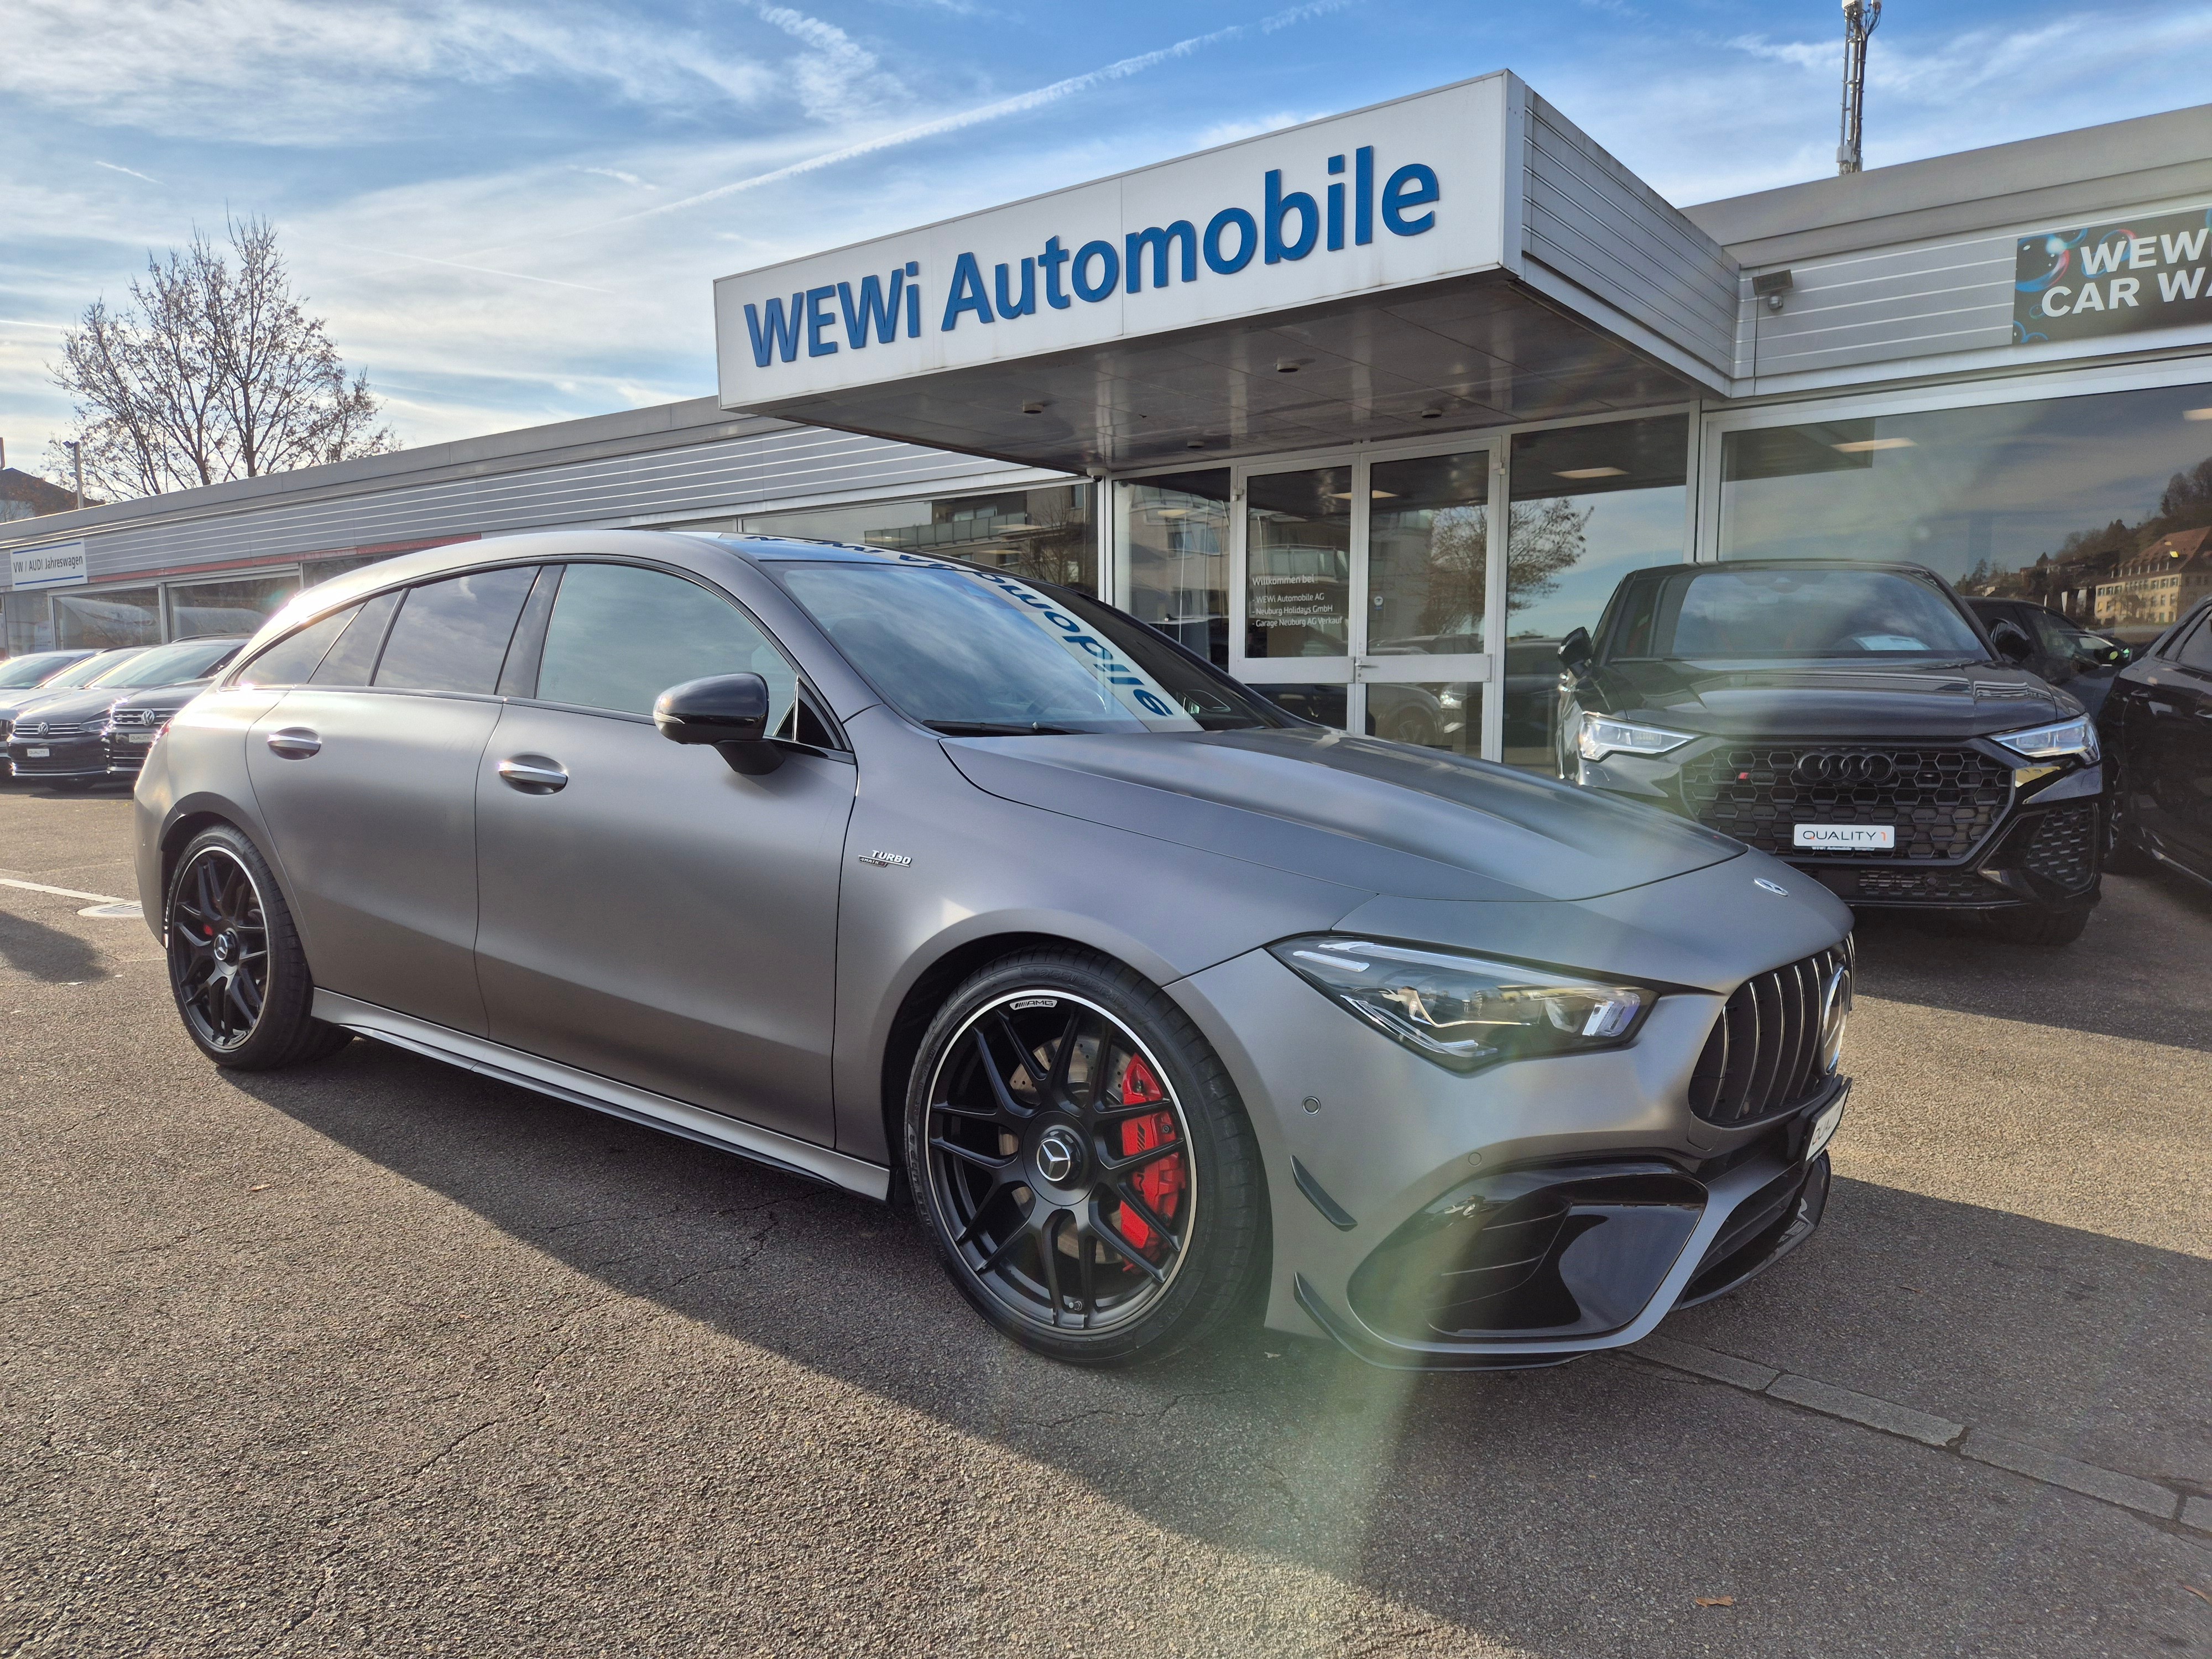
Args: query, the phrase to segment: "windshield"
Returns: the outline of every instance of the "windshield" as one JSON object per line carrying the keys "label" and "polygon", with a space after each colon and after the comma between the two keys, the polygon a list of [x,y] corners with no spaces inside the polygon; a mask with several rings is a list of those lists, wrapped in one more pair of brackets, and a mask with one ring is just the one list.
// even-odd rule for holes
{"label": "windshield", "polygon": [[96,690],[114,687],[157,687],[204,677],[231,655],[241,642],[234,639],[181,642],[145,650],[102,672],[85,684]]}
{"label": "windshield", "polygon": [[41,653],[13,659],[0,665],[0,689],[21,689],[38,685],[60,665],[71,660],[66,653]]}
{"label": "windshield", "polygon": [[1659,581],[1638,584],[1613,634],[1613,659],[1776,661],[1985,660],[1988,653],[1967,619],[1947,594],[1930,581],[1898,571],[1822,568],[1731,569],[1723,567],[1670,574]]}
{"label": "windshield", "polygon": [[108,672],[125,666],[144,653],[143,648],[132,647],[102,651],[82,659],[40,686],[41,690],[54,690],[80,687],[91,684]]}
{"label": "windshield", "polygon": [[1215,677],[1139,623],[1084,596],[962,566],[920,561],[911,563],[795,564],[779,572],[787,588],[858,669],[902,712],[926,726],[956,735],[1235,729],[1284,724],[1257,699]]}

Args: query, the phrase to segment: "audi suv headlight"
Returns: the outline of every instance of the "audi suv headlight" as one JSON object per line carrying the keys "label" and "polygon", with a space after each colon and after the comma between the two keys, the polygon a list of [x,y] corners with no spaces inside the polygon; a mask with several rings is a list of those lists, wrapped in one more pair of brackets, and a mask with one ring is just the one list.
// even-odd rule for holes
{"label": "audi suv headlight", "polygon": [[1504,1061],[1618,1046],[1632,1037],[1656,995],[1649,988],[1607,982],[1465,954],[1326,934],[1297,937],[1269,946],[1277,959],[1352,1013],[1419,1055],[1455,1072],[1469,1073]]}
{"label": "audi suv headlight", "polygon": [[2032,759],[2051,759],[2076,757],[2087,763],[2096,763],[2100,754],[2094,723],[2086,716],[2062,722],[1998,735],[1994,740],[2022,757]]}
{"label": "audi suv headlight", "polygon": [[1599,761],[1615,752],[1647,756],[1662,755],[1693,740],[1692,735],[1650,726],[1632,723],[1586,712],[1582,714],[1576,745],[1577,752],[1584,760]]}

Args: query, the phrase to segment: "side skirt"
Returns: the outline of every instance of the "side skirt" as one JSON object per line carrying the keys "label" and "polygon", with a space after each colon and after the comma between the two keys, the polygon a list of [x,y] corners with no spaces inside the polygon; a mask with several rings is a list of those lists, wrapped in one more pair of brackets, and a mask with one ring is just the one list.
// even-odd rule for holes
{"label": "side skirt", "polygon": [[319,988],[314,995],[313,1017],[336,1025],[494,1079],[732,1152],[765,1165],[880,1200],[888,1200],[890,1172],[887,1169],[653,1093]]}

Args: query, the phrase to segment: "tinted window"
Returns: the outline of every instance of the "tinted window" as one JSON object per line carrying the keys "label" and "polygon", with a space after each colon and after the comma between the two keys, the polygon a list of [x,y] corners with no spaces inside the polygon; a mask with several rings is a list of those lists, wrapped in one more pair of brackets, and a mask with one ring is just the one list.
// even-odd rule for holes
{"label": "tinted window", "polygon": [[58,653],[40,653],[36,655],[14,659],[0,666],[0,689],[20,689],[34,686],[72,661],[68,655]]}
{"label": "tinted window", "polygon": [[378,687],[489,694],[494,691],[506,650],[536,571],[534,566],[478,571],[409,589],[385,645],[374,682]]}
{"label": "tinted window", "polygon": [[1640,584],[1622,624],[1623,655],[1694,659],[1891,659],[1932,657],[1982,661],[1987,655],[1964,617],[1942,591],[1927,580],[1895,572],[1806,567],[1747,569],[1723,565]]}
{"label": "tinted window", "polygon": [[403,594],[390,592],[375,596],[357,607],[349,623],[311,676],[313,684],[367,686],[375,667],[386,626]]}
{"label": "tinted window", "polygon": [[359,606],[336,612],[287,635],[258,654],[234,683],[246,687],[302,684],[310,679],[332,643],[351,622]]}
{"label": "tinted window", "polygon": [[200,678],[214,672],[234,654],[240,642],[235,640],[181,642],[146,650],[90,683],[96,687],[160,687]]}
{"label": "tinted window", "polygon": [[1100,604],[1063,590],[1038,589],[1004,575],[948,566],[854,563],[790,566],[784,583],[859,671],[910,718],[949,731],[1060,729],[1109,732],[1262,726],[1280,722],[1232,684],[1216,679],[1156,632]]}
{"label": "tinted window", "polygon": [[2199,622],[2183,640],[2177,653],[2177,660],[2184,665],[2203,672],[2212,673],[2212,617]]}
{"label": "tinted window", "polygon": [[714,675],[755,672],[767,679],[771,695],[770,731],[778,729],[796,694],[794,672],[758,629],[735,607],[696,583],[661,572],[613,564],[574,564],[565,568],[553,607],[541,659],[536,694],[538,700],[647,714],[660,693],[674,684]]}

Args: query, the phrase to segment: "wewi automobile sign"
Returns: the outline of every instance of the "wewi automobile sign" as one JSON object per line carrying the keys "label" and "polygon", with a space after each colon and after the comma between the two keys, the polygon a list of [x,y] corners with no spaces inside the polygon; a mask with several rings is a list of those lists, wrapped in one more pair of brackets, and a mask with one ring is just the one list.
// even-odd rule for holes
{"label": "wewi automobile sign", "polygon": [[2212,210],[2198,209],[2078,228],[2053,230],[2021,238],[2017,243],[2013,334],[2014,344],[2037,343],[2154,330],[2212,320]]}

